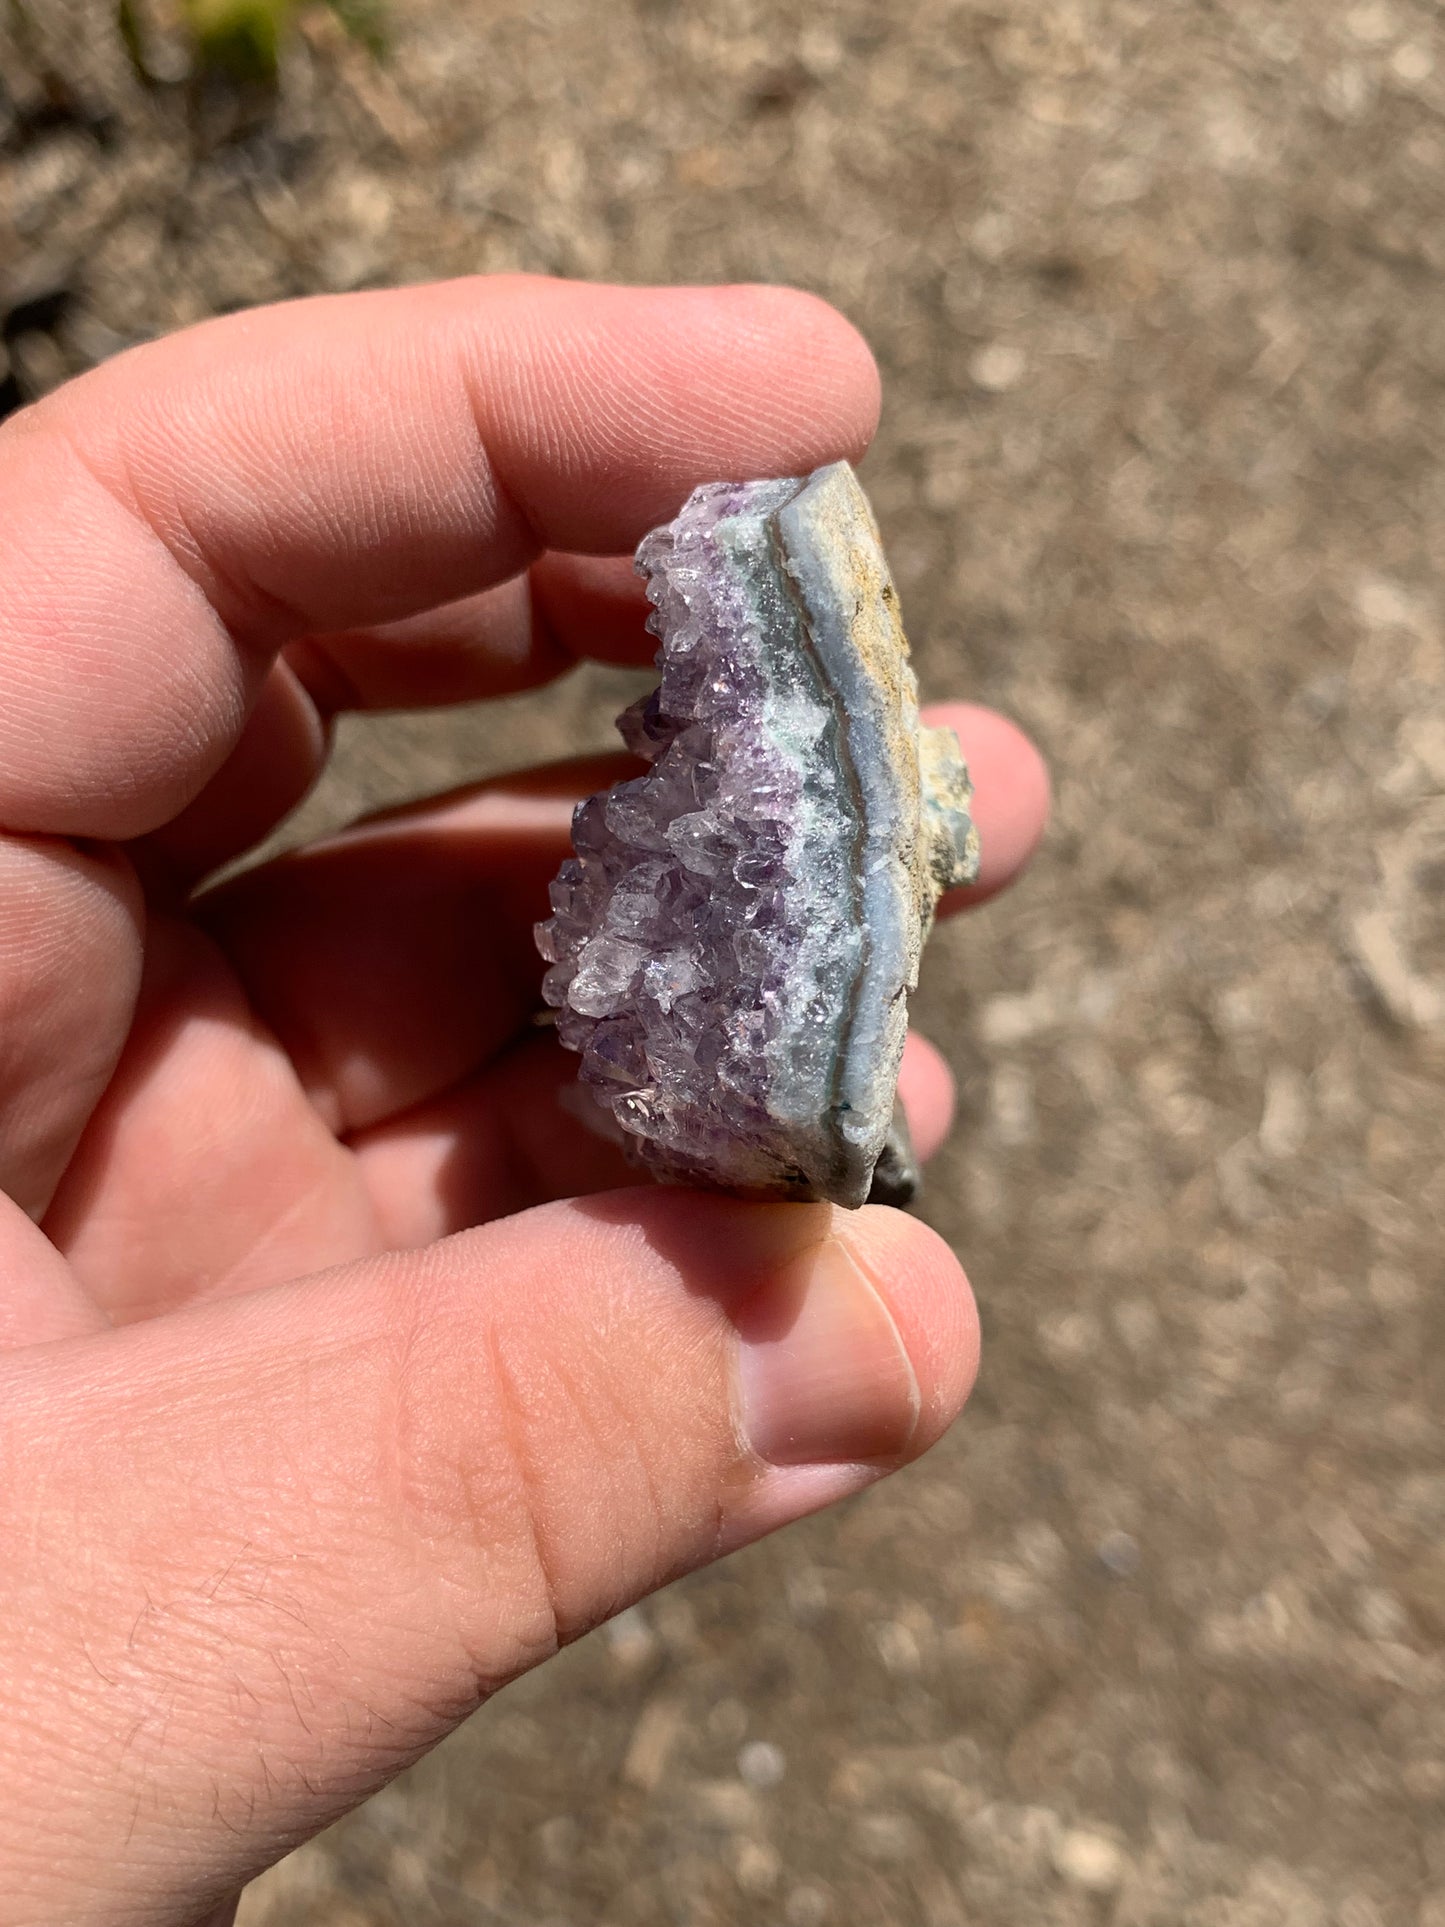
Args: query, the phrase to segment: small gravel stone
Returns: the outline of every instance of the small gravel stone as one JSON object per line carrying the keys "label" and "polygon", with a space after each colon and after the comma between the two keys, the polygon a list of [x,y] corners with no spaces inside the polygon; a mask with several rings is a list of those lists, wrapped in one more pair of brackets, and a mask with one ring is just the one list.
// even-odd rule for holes
{"label": "small gravel stone", "polygon": [[1119,1579],[1127,1579],[1137,1575],[1141,1561],[1140,1547],[1133,1536],[1123,1531],[1113,1531],[1104,1535],[1096,1547],[1096,1557],[1110,1575]]}
{"label": "small gravel stone", "polygon": [[1026,358],[1022,350],[1008,343],[997,342],[987,346],[974,355],[969,364],[968,373],[975,386],[989,393],[1003,393],[1016,387],[1025,373]]}
{"label": "small gravel stone", "polygon": [[922,1836],[916,1824],[907,1814],[886,1811],[864,1815],[856,1828],[855,1843],[859,1852],[868,1860],[879,1865],[907,1862],[917,1858],[922,1846]]}
{"label": "small gravel stone", "polygon": [[616,1662],[626,1671],[640,1670],[654,1655],[658,1646],[658,1641],[641,1608],[634,1607],[623,1610],[604,1626],[603,1637]]}
{"label": "small gravel stone", "polygon": [[830,1903],[827,1895],[821,1888],[811,1885],[799,1885],[788,1895],[784,1909],[784,1918],[788,1927],[822,1927],[830,1912]]}
{"label": "small gravel stone", "polygon": [[776,1888],[781,1872],[781,1860],[776,1851],[765,1842],[745,1837],[738,1844],[734,1858],[734,1873],[739,1886],[746,1892],[754,1894],[769,1894]]}
{"label": "small gravel stone", "polygon": [[1056,1871],[1066,1882],[1087,1892],[1100,1894],[1112,1892],[1121,1882],[1125,1866],[1124,1856],[1118,1846],[1104,1835],[1072,1828],[1061,1835],[1054,1848],[1053,1858]]}
{"label": "small gravel stone", "polygon": [[760,1740],[747,1743],[740,1749],[737,1762],[739,1775],[746,1784],[757,1789],[771,1788],[780,1783],[786,1772],[786,1758],[781,1749],[769,1742]]}

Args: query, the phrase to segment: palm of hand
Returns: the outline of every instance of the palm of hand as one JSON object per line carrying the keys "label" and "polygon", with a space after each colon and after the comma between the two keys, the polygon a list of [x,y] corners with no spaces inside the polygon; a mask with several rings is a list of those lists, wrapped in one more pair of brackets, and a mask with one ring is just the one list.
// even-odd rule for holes
{"label": "palm of hand", "polygon": [[[607,766],[576,764],[511,779],[359,829],[254,872],[187,912],[152,901],[137,914],[124,850],[82,859],[104,871],[114,914],[94,917],[95,958],[66,976],[61,1023],[72,1050],[82,1029],[88,1058],[118,1065],[93,1113],[79,1090],[51,1128],[50,1160],[79,1136],[42,1221],[88,1294],[115,1320],[145,1318],[192,1300],[234,1294],[429,1240],[550,1198],[629,1181],[617,1153],[557,1113],[556,1088],[572,1067],[530,1021],[537,994],[529,924],[564,845],[570,804]],[[94,994],[100,982],[116,983],[122,945],[141,984],[133,1015]],[[160,838],[138,857],[154,877]]]}

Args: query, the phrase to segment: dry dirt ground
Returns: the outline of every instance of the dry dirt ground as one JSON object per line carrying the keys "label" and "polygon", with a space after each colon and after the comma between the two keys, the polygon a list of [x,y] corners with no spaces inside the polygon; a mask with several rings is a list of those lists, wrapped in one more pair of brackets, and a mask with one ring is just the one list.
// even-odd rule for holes
{"label": "dry dirt ground", "polygon": [[[917,1012],[959,1073],[962,1118],[924,1207],[968,1262],[982,1306],[987,1356],[972,1410],[927,1462],[861,1501],[671,1590],[506,1693],[434,1757],[250,1892],[244,1927],[476,1923],[801,1927],[1445,1927],[1445,1470],[1440,1073],[1445,1054],[1445,592],[1431,562],[1445,524],[1445,25],[1429,0],[711,0],[398,1],[383,67],[310,20],[271,104],[197,93],[162,36],[143,88],[94,14],[79,35],[61,0],[28,0],[32,35],[6,48],[0,227],[13,384],[26,395],[126,341],[252,300],[485,268],[638,279],[784,278],[826,293],[867,331],[886,373],[885,425],[867,467],[929,691],[990,700],[1037,732],[1057,776],[1058,824],[1024,887],[935,942]],[[308,824],[608,733],[623,678],[594,672],[494,712],[388,719],[348,730]]]}

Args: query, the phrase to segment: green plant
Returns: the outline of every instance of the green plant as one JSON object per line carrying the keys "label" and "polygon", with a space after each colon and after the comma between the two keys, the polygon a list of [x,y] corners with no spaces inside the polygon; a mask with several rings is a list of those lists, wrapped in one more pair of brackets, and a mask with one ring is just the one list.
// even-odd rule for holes
{"label": "green plant", "polygon": [[181,12],[201,64],[247,80],[269,80],[275,75],[284,38],[294,21],[294,0],[181,0]]}
{"label": "green plant", "polygon": [[[274,81],[282,51],[300,10],[298,0],[177,0],[181,16],[200,66],[251,81]],[[378,55],[384,48],[384,0],[324,0],[347,34]],[[121,0],[123,14],[134,0]]]}

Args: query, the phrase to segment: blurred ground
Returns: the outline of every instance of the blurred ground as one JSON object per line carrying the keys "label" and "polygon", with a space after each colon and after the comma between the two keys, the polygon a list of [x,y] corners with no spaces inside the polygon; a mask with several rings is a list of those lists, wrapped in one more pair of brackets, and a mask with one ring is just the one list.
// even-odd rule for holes
{"label": "blurred ground", "polygon": [[[1445,604],[1429,553],[1445,523],[1445,26],[1429,0],[910,0],[717,0],[705,10],[666,0],[397,1],[392,56],[380,72],[317,19],[289,57],[279,106],[242,108],[165,80],[137,81],[94,16],[28,0],[33,34],[2,49],[11,95],[0,124],[0,255],[14,383],[26,395],[127,340],[255,299],[483,268],[644,279],[787,278],[837,300],[874,341],[887,378],[884,429],[867,467],[929,692],[991,700],[1041,737],[1058,778],[1058,826],[1024,888],[934,943],[917,1012],[960,1074],[961,1127],[934,1174],[925,1211],[965,1255],[984,1310],[986,1365],[970,1415],[927,1463],[851,1507],[677,1587],[510,1691],[420,1769],[251,1891],[244,1927],[421,1923],[995,1927],[1445,1927],[1445,1442],[1441,1307],[1445,1018]],[[351,728],[309,824],[608,732],[623,677],[592,673],[504,709]]]}

